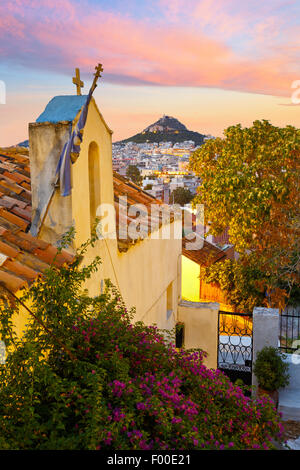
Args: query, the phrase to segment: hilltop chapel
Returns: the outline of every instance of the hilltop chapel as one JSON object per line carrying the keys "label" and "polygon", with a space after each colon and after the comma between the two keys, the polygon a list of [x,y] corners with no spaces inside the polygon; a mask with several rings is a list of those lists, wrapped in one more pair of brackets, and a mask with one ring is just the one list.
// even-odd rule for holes
{"label": "hilltop chapel", "polygon": [[[186,347],[200,347],[210,352],[206,364],[211,367],[216,367],[218,304],[187,302],[182,299],[182,219],[173,214],[166,220],[159,209],[161,203],[136,185],[114,172],[112,166],[112,132],[106,123],[92,95],[97,78],[97,67],[94,82],[88,95],[81,95],[79,90],[76,95],[57,96],[52,98],[35,122],[29,124],[29,156],[24,148],[16,147],[0,150],[0,284],[18,297],[21,288],[28,285],[49,266],[57,253],[57,245],[62,236],[73,226],[75,230],[75,239],[72,247],[61,252],[55,259],[55,264],[59,266],[72,260],[76,249],[91,237],[91,231],[98,216],[106,222],[99,225],[100,235],[94,246],[88,249],[83,263],[89,263],[98,255],[102,261],[100,268],[86,283],[90,295],[97,295],[103,291],[104,279],[110,279],[120,293],[127,308],[134,307],[136,311],[134,321],[142,321],[148,325],[155,324],[160,328],[172,330],[178,322],[184,324],[184,343]],[[204,248],[192,251],[191,260],[198,262],[209,245],[205,241]],[[16,317],[16,327],[20,334],[26,322],[26,312]],[[151,209],[157,205],[158,211],[151,215]],[[189,251],[184,248],[185,257],[190,257]]]}

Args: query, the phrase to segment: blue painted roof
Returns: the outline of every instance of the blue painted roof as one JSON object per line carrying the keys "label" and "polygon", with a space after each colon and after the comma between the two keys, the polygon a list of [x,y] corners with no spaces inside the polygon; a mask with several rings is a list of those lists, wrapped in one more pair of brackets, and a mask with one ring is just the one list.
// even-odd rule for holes
{"label": "blue painted roof", "polygon": [[87,95],[67,95],[63,96],[57,96],[51,99],[42,113],[37,119],[36,122],[40,123],[44,122],[48,122],[55,123],[62,121],[68,121],[72,122],[76,116],[78,112],[84,104],[87,98]]}

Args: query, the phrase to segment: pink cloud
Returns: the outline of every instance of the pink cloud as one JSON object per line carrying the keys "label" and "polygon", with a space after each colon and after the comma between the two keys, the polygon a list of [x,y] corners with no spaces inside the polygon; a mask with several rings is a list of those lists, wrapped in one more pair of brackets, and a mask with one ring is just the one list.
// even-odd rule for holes
{"label": "pink cloud", "polygon": [[[3,58],[10,58],[21,64],[32,67],[56,70],[64,73],[75,66],[79,66],[85,71],[89,71],[99,60],[104,64],[105,72],[110,79],[126,82],[126,78],[136,83],[150,83],[159,85],[212,87],[276,95],[290,95],[290,82],[297,78],[291,62],[295,54],[292,49],[293,39],[281,38],[283,20],[265,11],[266,16],[260,20],[254,11],[245,6],[240,7],[236,0],[219,0],[217,9],[213,0],[196,1],[192,0],[159,1],[164,16],[162,20],[136,19],[113,12],[104,11],[97,6],[63,0],[53,2],[49,0],[15,0],[0,6],[0,53]],[[234,44],[234,37],[242,32],[247,40],[243,50],[238,43]],[[248,28],[249,14],[253,23],[253,35]],[[267,35],[273,41],[264,41]],[[169,15],[171,22],[164,21]],[[285,50],[279,51],[281,43]],[[271,42],[276,40],[276,48]],[[261,2],[254,0],[256,6]]]}

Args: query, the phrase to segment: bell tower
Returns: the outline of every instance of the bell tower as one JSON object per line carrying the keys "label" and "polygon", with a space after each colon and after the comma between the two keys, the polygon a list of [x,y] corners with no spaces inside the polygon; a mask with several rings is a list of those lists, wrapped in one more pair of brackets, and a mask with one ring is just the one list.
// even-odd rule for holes
{"label": "bell tower", "polygon": [[[99,204],[114,204],[112,158],[112,132],[105,122],[91,93],[96,85],[95,80],[88,95],[73,95],[57,96],[51,99],[43,112],[34,123],[29,123],[29,148],[32,188],[32,208],[33,212],[31,231],[33,235],[55,244],[59,241],[64,233],[74,226],[76,231],[76,245],[86,241],[91,235],[91,226],[94,222]],[[61,187],[65,181],[70,183],[68,189]],[[79,84],[75,82],[77,89],[82,83],[79,77]]]}

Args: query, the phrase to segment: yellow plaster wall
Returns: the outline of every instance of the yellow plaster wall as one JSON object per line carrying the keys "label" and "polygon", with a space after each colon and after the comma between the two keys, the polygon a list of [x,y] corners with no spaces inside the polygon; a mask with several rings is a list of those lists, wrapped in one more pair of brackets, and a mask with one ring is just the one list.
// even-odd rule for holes
{"label": "yellow plaster wall", "polygon": [[97,144],[99,150],[100,160],[100,165],[95,167],[99,174],[94,176],[100,180],[100,199],[101,203],[114,205],[113,177],[112,160],[112,147],[111,132],[99,112],[94,100],[92,98],[89,108],[87,119],[84,130],[84,135],[79,157],[76,162],[72,165],[72,215],[76,230],[76,246],[79,246],[87,240],[90,236],[90,214],[89,183],[89,167],[88,163],[89,147],[91,143]]}
{"label": "yellow plaster wall", "polygon": [[13,316],[12,320],[15,326],[15,330],[17,335],[21,338],[26,330],[26,326],[29,320],[30,315],[29,314],[27,310],[22,306],[17,306],[16,304],[16,312]]}
{"label": "yellow plaster wall", "polygon": [[[18,337],[22,338],[26,329],[26,325],[27,325],[30,319],[30,315],[28,311],[17,301],[15,301],[14,313],[12,316],[12,322],[14,326],[14,330]],[[22,298],[23,292],[22,290],[19,291],[14,294],[20,299]],[[26,302],[26,306],[30,309],[30,304],[27,300]],[[1,336],[0,340],[2,340]]]}
{"label": "yellow plaster wall", "polygon": [[[181,240],[171,240],[149,239],[139,242],[123,254],[118,251],[115,240],[98,240],[94,247],[89,248],[83,261],[84,266],[90,263],[96,256],[100,256],[102,263],[99,269],[86,283],[90,295],[99,295],[101,291],[101,280],[110,279],[120,292],[127,308],[135,307],[136,311],[134,321],[142,320],[147,324],[156,324],[159,328],[168,329],[173,329],[177,321],[177,311],[180,293],[181,273]],[[29,314],[23,307],[19,305],[19,313],[16,313],[13,319],[18,336],[22,335],[29,318]],[[167,290],[172,282],[173,307],[172,312],[167,312]],[[20,291],[16,296],[22,296]],[[161,228],[158,235],[161,236]]]}
{"label": "yellow plaster wall", "polygon": [[208,357],[205,359],[204,363],[208,368],[217,369],[218,328],[218,319],[219,303],[203,303],[182,301],[178,308],[178,320],[184,324],[184,345],[186,349],[193,348],[198,348],[202,349],[208,353]]}
{"label": "yellow plaster wall", "polygon": [[200,266],[196,263],[188,258],[182,255],[182,299],[195,302],[199,302],[200,298],[199,296],[200,292],[200,278],[199,280],[200,272]]}
{"label": "yellow plaster wall", "polygon": [[[85,258],[84,263],[92,261],[96,255],[101,257],[102,263],[99,270],[87,283],[87,287],[92,295],[100,294],[101,279],[110,279],[120,292],[127,308],[135,307],[136,311],[134,321],[142,320],[147,324],[156,324],[161,328],[174,328],[177,318],[177,309],[180,293],[181,271],[181,240],[166,240],[149,238],[135,244],[126,252],[120,253],[117,248],[115,240],[106,239],[97,241],[95,247],[89,249]],[[173,283],[172,293],[173,297],[173,312],[167,312],[167,288]],[[161,235],[161,228],[158,235]]]}
{"label": "yellow plaster wall", "polygon": [[[180,274],[181,240],[162,240],[162,227],[159,231],[158,239],[148,238],[135,244],[126,252],[119,253],[117,244],[115,218],[111,231],[115,237],[97,241],[95,247],[89,249],[83,263],[91,262],[97,255],[101,257],[102,263],[99,271],[86,283],[90,293],[97,296],[100,292],[101,279],[109,278],[120,291],[127,308],[136,307],[135,321],[142,320],[149,325],[155,323],[161,328],[173,328],[176,322],[178,298],[180,291]],[[99,179],[100,181],[101,203],[114,205],[113,178],[111,146],[111,132],[106,125],[93,100],[90,105],[79,158],[72,167],[72,179],[73,183],[72,198],[72,210],[76,231],[76,246],[78,247],[90,237],[89,171],[88,164],[88,154],[90,143],[94,142],[98,145],[100,157]],[[173,312],[167,314],[167,289],[171,282],[173,283]],[[181,228],[177,226],[177,232],[181,234]],[[181,224],[181,221],[175,221],[174,224]]]}

